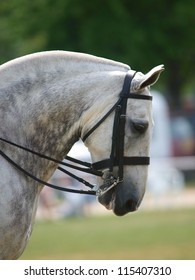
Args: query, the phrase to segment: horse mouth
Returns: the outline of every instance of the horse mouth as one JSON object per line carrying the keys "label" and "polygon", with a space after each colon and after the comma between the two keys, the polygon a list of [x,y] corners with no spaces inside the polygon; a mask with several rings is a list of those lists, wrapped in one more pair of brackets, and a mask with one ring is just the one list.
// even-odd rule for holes
{"label": "horse mouth", "polygon": [[115,191],[111,191],[107,193],[98,198],[98,201],[108,210],[112,210],[115,215],[118,216],[123,216],[130,212],[133,212],[137,210],[140,204],[136,199],[132,198],[126,199],[125,201],[121,202],[119,198],[116,196]]}
{"label": "horse mouth", "polygon": [[109,203],[107,204],[103,204],[107,210],[113,210],[114,209],[115,201],[115,196],[113,192],[112,197]]}

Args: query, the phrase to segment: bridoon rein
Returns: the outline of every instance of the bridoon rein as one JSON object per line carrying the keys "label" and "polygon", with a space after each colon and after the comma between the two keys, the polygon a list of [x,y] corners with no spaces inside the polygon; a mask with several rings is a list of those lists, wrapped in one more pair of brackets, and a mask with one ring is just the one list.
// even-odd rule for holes
{"label": "bridoon rein", "polygon": [[[39,183],[60,191],[101,196],[119,184],[123,181],[123,171],[124,165],[149,165],[150,159],[149,157],[124,157],[124,150],[125,126],[126,119],[127,101],[129,98],[133,99],[152,100],[152,96],[148,96],[136,93],[130,93],[131,83],[136,74],[136,72],[132,75],[127,71],[124,82],[123,87],[118,100],[113,106],[82,138],[83,142],[90,136],[113,111],[115,112],[112,136],[112,141],[110,158],[98,162],[92,163],[85,162],[68,156],[65,157],[66,160],[81,165],[79,166],[67,163],[53,158],[32,150],[0,137],[0,141],[1,141],[35,155],[39,157],[59,164],[58,169],[63,172],[89,187],[92,190],[80,190],[62,187],[43,181],[24,169],[9,157],[0,149],[0,155],[21,172]],[[102,170],[107,169],[109,170],[109,177],[105,180],[104,184],[98,187],[88,182],[60,166],[64,166],[101,177],[104,175]],[[116,178],[113,173],[113,169],[116,165],[118,168],[118,174]]]}

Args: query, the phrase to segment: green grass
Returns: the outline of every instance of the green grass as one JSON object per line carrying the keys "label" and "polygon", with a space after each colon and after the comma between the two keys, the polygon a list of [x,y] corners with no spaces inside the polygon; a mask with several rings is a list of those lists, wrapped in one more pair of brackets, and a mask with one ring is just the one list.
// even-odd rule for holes
{"label": "green grass", "polygon": [[141,211],[136,212],[123,217],[117,217],[113,215],[83,218],[65,219],[66,220],[36,222],[32,236],[26,249],[21,259],[84,259],[82,260],[91,259],[195,259],[195,209],[184,209],[180,210],[173,210],[149,212]]}

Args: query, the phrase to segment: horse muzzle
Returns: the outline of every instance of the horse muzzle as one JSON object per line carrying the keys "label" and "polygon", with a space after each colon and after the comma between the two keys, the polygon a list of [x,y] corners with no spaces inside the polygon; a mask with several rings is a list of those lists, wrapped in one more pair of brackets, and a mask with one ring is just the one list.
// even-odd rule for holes
{"label": "horse muzzle", "polygon": [[144,193],[140,193],[132,184],[128,184],[128,185],[121,182],[115,187],[111,189],[102,195],[98,197],[98,201],[108,209],[113,211],[115,215],[120,216],[122,216],[130,212],[133,212],[137,210],[142,200]]}

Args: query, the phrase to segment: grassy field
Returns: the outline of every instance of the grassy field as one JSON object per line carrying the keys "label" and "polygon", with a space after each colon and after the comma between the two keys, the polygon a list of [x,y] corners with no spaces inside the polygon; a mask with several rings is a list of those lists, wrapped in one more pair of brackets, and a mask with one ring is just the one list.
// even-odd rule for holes
{"label": "grassy field", "polygon": [[53,221],[37,221],[31,238],[27,248],[21,259],[77,259],[141,259],[195,259],[195,209],[184,209],[180,210],[173,210],[149,212],[145,211],[139,211],[120,218],[113,215],[93,217],[77,218]]}

